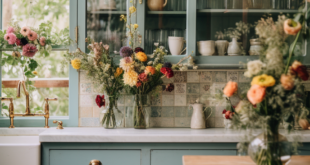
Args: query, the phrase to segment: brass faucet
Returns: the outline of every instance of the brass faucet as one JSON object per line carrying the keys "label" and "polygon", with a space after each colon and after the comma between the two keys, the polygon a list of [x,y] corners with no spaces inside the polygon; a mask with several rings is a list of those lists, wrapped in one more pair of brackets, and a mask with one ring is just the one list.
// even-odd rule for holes
{"label": "brass faucet", "polygon": [[2,101],[10,101],[9,110],[10,124],[9,128],[14,128],[14,117],[17,116],[23,117],[40,116],[44,116],[45,118],[45,127],[43,128],[49,128],[48,124],[49,114],[49,101],[57,101],[57,98],[45,98],[45,107],[44,114],[35,114],[31,113],[29,103],[29,93],[26,88],[25,81],[19,81],[17,88],[17,98],[20,98],[20,89],[22,85],[24,92],[26,96],[26,109],[24,114],[16,114],[14,113],[13,98],[1,98]]}

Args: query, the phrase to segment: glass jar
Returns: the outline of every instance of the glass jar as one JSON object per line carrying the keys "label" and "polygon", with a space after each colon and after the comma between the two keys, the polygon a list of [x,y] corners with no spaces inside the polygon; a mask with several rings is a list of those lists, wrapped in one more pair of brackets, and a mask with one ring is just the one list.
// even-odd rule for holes
{"label": "glass jar", "polygon": [[251,46],[249,52],[249,54],[250,56],[255,55],[260,55],[261,53],[262,50],[263,52],[263,47],[260,41],[258,40],[260,39],[251,39],[250,42]]}
{"label": "glass jar", "polygon": [[137,94],[135,96],[133,111],[133,116],[134,128],[137,129],[146,129],[148,126],[149,128],[149,116],[150,104],[149,98],[147,95]]}

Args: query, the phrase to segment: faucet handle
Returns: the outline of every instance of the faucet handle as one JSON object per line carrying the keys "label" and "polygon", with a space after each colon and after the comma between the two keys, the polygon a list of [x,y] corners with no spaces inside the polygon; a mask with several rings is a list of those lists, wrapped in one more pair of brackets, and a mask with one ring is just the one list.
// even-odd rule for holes
{"label": "faucet handle", "polygon": [[13,100],[13,98],[10,98],[0,97],[1,99],[1,101],[8,101],[12,102]]}
{"label": "faucet handle", "polygon": [[51,101],[57,101],[59,99],[55,98],[45,98],[45,101],[48,101],[46,102]]}
{"label": "faucet handle", "polygon": [[53,123],[56,124],[57,122],[58,125],[56,129],[63,129],[63,122],[62,121],[58,121],[54,120]]}

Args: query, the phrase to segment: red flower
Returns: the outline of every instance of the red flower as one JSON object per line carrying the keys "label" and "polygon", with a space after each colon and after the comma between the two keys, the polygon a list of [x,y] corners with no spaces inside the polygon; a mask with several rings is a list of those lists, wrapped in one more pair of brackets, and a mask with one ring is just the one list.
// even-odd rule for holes
{"label": "red flower", "polygon": [[21,40],[19,39],[16,40],[16,45],[19,46],[21,46]]}
{"label": "red flower", "polygon": [[137,88],[139,88],[142,84],[139,80],[136,85]]}
{"label": "red flower", "polygon": [[234,114],[230,111],[227,111],[225,114],[225,118],[228,119],[232,119],[233,115]]}
{"label": "red flower", "polygon": [[166,86],[166,89],[165,90],[169,92],[172,92],[174,89],[174,85],[170,83],[171,84],[167,84]]}
{"label": "red flower", "polygon": [[163,73],[168,79],[173,77],[174,75],[174,74],[171,68],[163,67],[162,69],[161,67],[161,71],[160,69],[161,73]]}
{"label": "red flower", "polygon": [[99,109],[100,108],[103,106],[105,106],[105,102],[104,95],[100,96],[101,95],[97,95],[96,100],[95,99],[97,106],[98,104]]}
{"label": "red flower", "polygon": [[138,78],[141,82],[147,82],[148,81],[147,74],[145,74],[144,72],[140,74]]}
{"label": "red flower", "polygon": [[166,67],[162,67],[160,70],[161,73],[166,74],[167,72]]}
{"label": "red flower", "polygon": [[225,108],[222,113],[223,114],[225,114],[227,112]]}
{"label": "red flower", "polygon": [[299,66],[296,70],[297,74],[301,79],[305,81],[309,79],[309,74],[308,74],[306,66],[302,65],[303,66]]}

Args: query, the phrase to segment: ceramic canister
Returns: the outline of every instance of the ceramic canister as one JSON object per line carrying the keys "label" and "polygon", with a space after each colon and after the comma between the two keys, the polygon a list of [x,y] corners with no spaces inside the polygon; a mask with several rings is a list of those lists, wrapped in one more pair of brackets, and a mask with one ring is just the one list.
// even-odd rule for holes
{"label": "ceramic canister", "polygon": [[215,42],[211,40],[207,40],[209,41],[199,41],[197,42],[198,48],[199,53],[203,56],[212,56],[215,52]]}

